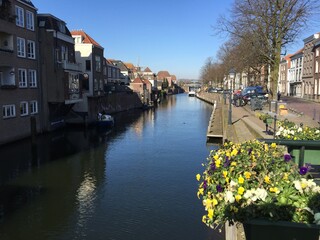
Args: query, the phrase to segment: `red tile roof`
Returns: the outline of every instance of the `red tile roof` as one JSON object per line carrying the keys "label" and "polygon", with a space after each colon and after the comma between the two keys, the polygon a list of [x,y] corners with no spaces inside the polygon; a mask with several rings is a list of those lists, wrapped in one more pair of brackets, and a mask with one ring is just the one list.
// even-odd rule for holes
{"label": "red tile roof", "polygon": [[170,77],[170,75],[168,71],[159,71],[157,75],[158,77],[158,78],[162,79],[165,78]]}
{"label": "red tile roof", "polygon": [[144,72],[151,72],[152,74],[152,72],[149,67],[146,67],[144,70]]}
{"label": "red tile roof", "polygon": [[144,83],[142,79],[140,78],[135,78],[132,83],[138,83],[139,84]]}
{"label": "red tile roof", "polygon": [[71,35],[79,35],[83,37],[83,42],[81,43],[92,44],[96,46],[101,47],[101,45],[95,41],[95,40],[82,30],[73,30],[72,32],[71,30]]}

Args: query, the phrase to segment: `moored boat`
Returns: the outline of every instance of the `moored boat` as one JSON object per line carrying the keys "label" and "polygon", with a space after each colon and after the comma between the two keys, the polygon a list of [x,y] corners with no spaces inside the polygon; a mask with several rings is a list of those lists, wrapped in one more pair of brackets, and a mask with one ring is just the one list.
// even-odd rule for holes
{"label": "moored boat", "polygon": [[96,123],[97,126],[100,127],[112,127],[114,124],[114,119],[111,115],[105,114],[99,114],[98,119]]}

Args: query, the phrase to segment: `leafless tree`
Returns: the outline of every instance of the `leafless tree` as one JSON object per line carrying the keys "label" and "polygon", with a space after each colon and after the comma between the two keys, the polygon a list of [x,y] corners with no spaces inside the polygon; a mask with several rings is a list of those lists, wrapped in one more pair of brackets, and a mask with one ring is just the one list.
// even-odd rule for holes
{"label": "leafless tree", "polygon": [[217,31],[230,34],[230,38],[235,38],[242,39],[259,55],[262,62],[266,63],[270,71],[270,87],[273,92],[276,92],[281,52],[287,45],[295,41],[298,35],[308,26],[309,20],[315,14],[319,12],[320,0],[255,0],[235,0],[231,12],[230,18],[221,17],[218,22],[217,27]]}

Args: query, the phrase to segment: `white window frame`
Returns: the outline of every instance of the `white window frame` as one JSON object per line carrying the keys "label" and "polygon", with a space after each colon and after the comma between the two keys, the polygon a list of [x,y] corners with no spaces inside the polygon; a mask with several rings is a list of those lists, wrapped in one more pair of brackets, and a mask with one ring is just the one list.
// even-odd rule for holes
{"label": "white window frame", "polygon": [[35,41],[27,40],[27,57],[30,59],[34,59],[36,58],[35,51]]}
{"label": "white window frame", "polygon": [[16,112],[15,105],[13,104],[9,105],[3,105],[2,110],[3,108],[2,113],[3,111],[3,117],[4,119],[8,118],[12,118],[16,116]]}
{"label": "white window frame", "polygon": [[19,68],[18,70],[18,74],[19,88],[27,88],[28,84],[27,86],[27,70],[25,69]]}
{"label": "white window frame", "polygon": [[27,10],[26,11],[26,28],[29,30],[33,31],[35,30],[34,25],[34,13]]}
{"label": "white window frame", "polygon": [[31,101],[29,103],[30,114],[37,114],[38,112],[38,102],[35,100]]}
{"label": "white window frame", "polygon": [[28,114],[28,102],[24,101],[22,102],[20,102],[20,116],[27,116]]}
{"label": "white window frame", "polygon": [[22,7],[16,6],[15,5],[16,21],[16,25],[20,27],[24,27],[25,23],[24,25],[24,9]]}
{"label": "white window frame", "polygon": [[23,38],[17,37],[17,56],[20,57],[24,57],[25,59],[26,55],[26,52],[25,39]]}
{"label": "white window frame", "polygon": [[28,72],[29,87],[32,88],[37,88],[37,71],[33,69],[29,69]]}

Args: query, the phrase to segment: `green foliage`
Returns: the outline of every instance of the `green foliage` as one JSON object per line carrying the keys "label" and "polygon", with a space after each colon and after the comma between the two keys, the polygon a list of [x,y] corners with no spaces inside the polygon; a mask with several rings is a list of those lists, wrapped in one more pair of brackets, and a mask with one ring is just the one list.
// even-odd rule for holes
{"label": "green foliage", "polygon": [[243,222],[257,218],[261,219],[278,220],[305,223],[313,223],[314,219],[314,213],[319,211],[319,202],[314,199],[319,199],[320,189],[312,179],[308,179],[308,166],[304,166],[300,168],[293,162],[290,154],[286,153],[284,148],[273,143],[270,145],[256,140],[235,144],[230,142],[223,145],[220,149],[211,152],[204,165],[205,169],[202,175],[198,174],[197,179],[199,182],[198,197],[202,198],[202,202],[207,213],[203,216],[202,221],[208,226],[214,228],[219,227],[223,227],[226,221],[233,222],[238,221]]}

